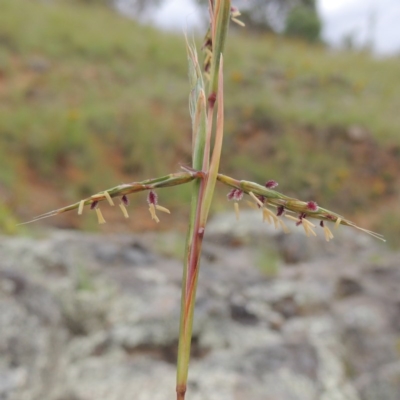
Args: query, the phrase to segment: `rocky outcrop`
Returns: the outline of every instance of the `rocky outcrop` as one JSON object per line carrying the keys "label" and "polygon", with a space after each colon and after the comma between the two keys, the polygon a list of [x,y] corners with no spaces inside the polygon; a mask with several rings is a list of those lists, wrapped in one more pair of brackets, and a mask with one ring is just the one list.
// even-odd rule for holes
{"label": "rocky outcrop", "polygon": [[[285,400],[394,400],[400,399],[400,283],[399,254],[387,253],[365,237],[343,230],[329,248],[317,238],[305,242],[301,232],[289,238],[266,229],[262,232],[256,222],[233,226],[221,217],[212,222],[208,230],[200,278],[193,336],[193,348],[188,397],[192,400],[240,400],[244,399]],[[169,400],[174,398],[175,364],[180,306],[181,261],[155,251],[157,241],[172,241],[170,234],[132,236],[122,235],[96,235],[59,231],[42,238],[1,238],[0,250],[0,399],[9,400]],[[280,272],[271,277],[271,270],[260,270],[260,256],[273,258]],[[252,221],[249,215],[241,224]],[[180,236],[174,236],[180,247]]]}

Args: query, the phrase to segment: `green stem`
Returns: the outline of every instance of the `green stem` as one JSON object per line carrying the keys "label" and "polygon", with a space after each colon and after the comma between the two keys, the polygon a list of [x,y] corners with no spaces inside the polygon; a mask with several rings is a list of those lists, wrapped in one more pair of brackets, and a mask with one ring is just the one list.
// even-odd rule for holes
{"label": "green stem", "polygon": [[[194,184],[190,222],[186,246],[185,262],[182,283],[182,294],[177,369],[177,383],[176,388],[177,400],[184,400],[186,394],[192,335],[193,321],[201,251],[205,227],[217,177],[223,136],[223,97],[222,74],[222,55],[229,21],[230,9],[230,0],[216,0],[212,22],[213,42],[216,51],[214,55],[211,70],[210,90],[208,96],[208,106],[206,118],[203,117],[204,105],[203,99],[196,99],[196,109],[191,111],[195,137],[195,144],[193,150],[193,167],[197,170],[202,159],[202,179]],[[218,108],[217,123],[214,146],[210,164],[210,154],[213,124],[213,117],[216,99]],[[192,54],[188,65],[197,66],[197,59]],[[192,72],[192,82],[201,82],[200,78]],[[190,104],[194,105],[195,101],[192,97]],[[206,124],[202,125],[206,119]]]}
{"label": "green stem", "polygon": [[176,388],[177,394],[177,400],[183,400],[185,397],[187,383],[191,344],[193,321],[199,266],[199,261],[204,233],[204,228],[199,225],[201,212],[202,200],[204,193],[205,179],[194,182],[195,188],[197,195],[192,197],[192,207],[191,222],[188,234],[185,259],[185,263],[183,271],[181,303],[181,310],[179,339],[177,369],[177,384]]}

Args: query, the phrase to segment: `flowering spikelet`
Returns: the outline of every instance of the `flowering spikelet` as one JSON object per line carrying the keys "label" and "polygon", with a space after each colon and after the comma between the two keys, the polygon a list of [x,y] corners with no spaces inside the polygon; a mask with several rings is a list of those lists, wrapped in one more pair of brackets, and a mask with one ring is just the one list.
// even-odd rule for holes
{"label": "flowering spikelet", "polygon": [[304,229],[307,236],[309,237],[311,233],[314,236],[316,236],[316,234],[314,230],[311,228],[315,228],[315,225],[313,224],[304,217],[302,219],[302,225]]}
{"label": "flowering spikelet", "polygon": [[235,188],[231,190],[227,195],[228,200],[233,200],[234,202],[234,207],[236,218],[236,220],[239,220],[240,214],[239,206],[238,201],[240,201],[243,197],[243,191],[239,189]]}
{"label": "flowering spikelet", "polygon": [[267,221],[270,224],[274,224],[275,229],[278,229],[280,225],[285,233],[289,233],[289,229],[281,219],[276,216],[269,208],[265,207],[263,207],[263,221]]}
{"label": "flowering spikelet", "polygon": [[93,201],[90,207],[91,210],[95,210],[97,216],[98,222],[99,224],[103,224],[106,223],[106,222],[99,207],[98,206],[98,201],[96,200],[94,201]]}
{"label": "flowering spikelet", "polygon": [[232,6],[230,11],[231,16],[231,20],[236,23],[240,26],[244,27],[246,25],[243,22],[236,18],[237,16],[238,18],[241,14],[237,8],[233,6]]}
{"label": "flowering spikelet", "polygon": [[157,194],[153,191],[151,190],[148,195],[147,200],[147,201],[149,205],[149,211],[153,220],[154,220],[158,223],[160,221],[156,214],[156,210],[157,210],[170,214],[170,211],[166,208],[158,205],[158,198]]}
{"label": "flowering spikelet", "polygon": [[263,213],[263,221],[267,221],[269,224],[273,223],[276,230],[279,226],[279,219],[272,211],[265,207],[262,209]]}
{"label": "flowering spikelet", "polygon": [[263,222],[267,221],[269,224],[273,223],[276,230],[280,225],[285,233],[290,233],[290,230],[282,220],[277,217],[282,215],[284,209],[282,205],[278,207],[278,214],[276,215],[269,209],[264,206],[265,200],[265,196],[255,195],[251,192],[248,194],[255,200],[256,204],[248,202],[251,207],[256,209],[261,207],[263,215]]}
{"label": "flowering spikelet", "polygon": [[311,229],[315,227],[316,226],[306,219],[306,213],[302,213],[296,218],[290,215],[286,215],[286,218],[293,220],[296,222],[296,226],[302,225],[304,229],[305,233],[308,237],[311,235],[316,236],[315,230]]}
{"label": "flowering spikelet", "polygon": [[127,205],[129,205],[129,201],[126,195],[123,195],[121,198],[121,204],[120,202],[119,206],[125,218],[129,218],[129,216],[128,212],[126,208]]}

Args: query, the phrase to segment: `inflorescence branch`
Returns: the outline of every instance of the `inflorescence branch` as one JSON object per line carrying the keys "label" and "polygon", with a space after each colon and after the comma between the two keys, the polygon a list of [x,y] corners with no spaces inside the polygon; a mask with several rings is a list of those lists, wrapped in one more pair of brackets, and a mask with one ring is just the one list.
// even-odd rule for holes
{"label": "inflorescence branch", "polygon": [[[228,200],[233,200],[236,217],[239,220],[239,203],[246,193],[249,197],[248,203],[250,207],[261,210],[263,221],[274,224],[275,228],[281,227],[285,233],[290,233],[289,229],[280,217],[284,216],[289,220],[294,221],[296,226],[302,225],[307,236],[316,236],[314,231],[315,225],[309,221],[310,218],[320,220],[320,225],[324,231],[325,238],[328,242],[334,236],[325,222],[333,222],[336,229],[339,225],[349,226],[362,231],[380,240],[385,241],[382,235],[360,227],[351,221],[336,213],[318,206],[315,201],[302,201],[285,195],[273,189],[278,185],[276,181],[272,180],[267,181],[264,186],[250,181],[238,180],[223,174],[217,174],[217,180],[231,188],[227,196]],[[102,224],[106,222],[103,217],[99,205],[102,201],[108,202],[110,206],[114,206],[113,198],[120,198],[119,206],[125,218],[129,218],[127,207],[129,203],[127,195],[148,190],[147,200],[152,219],[159,222],[156,212],[158,210],[163,212],[170,213],[168,209],[159,205],[155,189],[170,187],[185,184],[197,179],[202,180],[205,176],[204,172],[194,170],[189,167],[182,167],[183,172],[173,173],[162,177],[119,185],[93,195],[76,203],[49,212],[38,216],[25,224],[61,214],[65,212],[77,209],[80,216],[86,205],[97,213],[98,223]],[[274,213],[271,208],[277,209]]]}

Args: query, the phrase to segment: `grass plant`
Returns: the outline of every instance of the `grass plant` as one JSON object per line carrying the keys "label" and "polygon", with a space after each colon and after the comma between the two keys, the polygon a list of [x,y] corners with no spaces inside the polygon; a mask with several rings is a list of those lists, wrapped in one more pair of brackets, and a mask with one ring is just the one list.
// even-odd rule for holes
{"label": "grass plant", "polygon": [[[183,37],[140,25],[92,2],[21,0],[2,0],[0,20],[0,194],[14,218],[24,220],[48,207],[54,208],[97,191],[102,187],[163,174],[178,165],[191,163],[190,125],[186,110],[187,94],[186,70]],[[269,35],[249,36],[243,28],[239,33],[231,29],[225,57],[225,91],[226,119],[221,168],[227,175],[260,182],[266,174],[275,178],[288,195],[310,198],[350,215],[370,228],[400,232],[395,218],[371,218],[371,211],[393,212],[391,205],[398,200],[398,172],[400,165],[398,154],[400,91],[398,87],[398,58],[375,59],[366,53],[334,52],[322,46],[314,46]],[[188,189],[164,193],[163,203],[174,211],[187,200]],[[49,223],[72,228],[85,227],[82,218],[60,218]],[[354,124],[365,131],[361,143],[349,139],[348,132]],[[129,224],[129,229],[141,229],[148,223],[141,219]],[[31,200],[34,193],[47,193],[39,203]],[[10,232],[5,223],[0,220],[0,231]],[[222,207],[219,196],[213,206]],[[363,143],[369,143],[369,149],[360,148]],[[261,168],[268,158],[267,169]],[[362,218],[368,212],[369,219]]]}
{"label": "grass plant", "polygon": [[[190,184],[192,197],[185,251],[182,285],[181,318],[180,322],[176,386],[177,400],[184,400],[186,394],[196,293],[202,244],[207,225],[207,221],[216,183],[219,182],[228,188],[227,199],[232,201],[238,218],[240,217],[239,204],[245,196],[251,207],[260,211],[260,218],[287,233],[295,226],[301,226],[307,236],[315,236],[315,220],[322,227],[327,242],[334,237],[328,225],[336,228],[340,225],[346,225],[365,232],[383,241],[382,235],[364,229],[337,213],[321,207],[313,200],[303,201],[276,191],[277,182],[270,180],[263,185],[250,181],[237,179],[219,172],[224,132],[224,65],[225,43],[231,18],[237,22],[238,11],[232,7],[229,0],[210,1],[210,28],[205,38],[203,46],[205,57],[203,64],[199,61],[195,44],[187,40],[190,90],[189,97],[189,110],[191,118],[192,138],[192,165],[182,166],[181,171],[150,179],[116,186],[97,193],[68,206],[38,216],[34,221],[53,216],[72,210],[78,210],[78,214],[82,214],[85,208],[89,208],[97,214],[98,222],[102,224],[106,222],[100,208],[101,203],[119,207],[124,217],[129,218],[128,205],[128,195],[144,191],[148,193],[147,200],[151,217],[156,223],[162,219],[160,213],[171,213],[168,209],[160,205],[157,193],[158,189]],[[140,151],[151,152],[151,144],[138,143]],[[72,133],[72,145],[80,146],[79,140],[75,143]],[[70,130],[79,129],[79,125],[74,127],[71,120]],[[93,54],[100,54],[101,50],[93,48]],[[133,152],[138,144],[132,139]]]}

